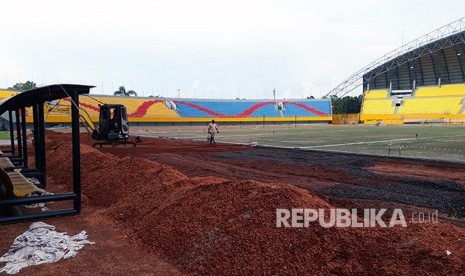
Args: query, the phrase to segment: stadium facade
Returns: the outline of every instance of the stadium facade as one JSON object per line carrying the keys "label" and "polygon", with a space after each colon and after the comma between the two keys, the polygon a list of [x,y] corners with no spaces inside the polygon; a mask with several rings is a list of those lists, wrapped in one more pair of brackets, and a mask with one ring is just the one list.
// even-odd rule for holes
{"label": "stadium facade", "polygon": [[[202,123],[215,119],[222,123],[269,123],[292,122],[330,122],[332,118],[332,109],[330,100],[326,99],[278,100],[226,100],[204,99],[162,98],[109,96],[95,95],[81,97],[79,104],[82,110],[89,114],[93,121],[98,121],[99,111],[99,104],[123,104],[127,107],[129,121],[133,123],[149,124]],[[48,124],[69,123],[71,103],[69,99],[64,99],[59,102],[46,103],[45,108],[46,121]],[[0,99],[9,97],[18,92],[6,91],[0,91]],[[26,110],[27,122],[32,122],[31,110]]]}

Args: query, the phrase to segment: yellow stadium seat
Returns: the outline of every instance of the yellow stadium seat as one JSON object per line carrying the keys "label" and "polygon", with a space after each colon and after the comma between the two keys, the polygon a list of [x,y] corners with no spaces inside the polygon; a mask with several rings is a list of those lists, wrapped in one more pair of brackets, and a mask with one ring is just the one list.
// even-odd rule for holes
{"label": "yellow stadium seat", "polygon": [[362,111],[363,114],[393,114],[394,112],[393,99],[388,99],[384,100],[365,100],[363,104]]}
{"label": "yellow stadium seat", "polygon": [[381,90],[375,90],[367,91],[364,97],[366,99],[386,99],[388,95],[388,91],[385,89]]}
{"label": "yellow stadium seat", "polygon": [[406,97],[402,99],[402,103],[397,107],[393,104],[395,97],[388,97],[387,90],[375,90],[366,92],[364,98],[360,119],[365,120],[369,123],[375,121],[386,121],[390,120],[411,121],[416,121],[419,119],[465,120],[465,84],[455,84],[451,85],[420,87],[416,90],[412,97]]}

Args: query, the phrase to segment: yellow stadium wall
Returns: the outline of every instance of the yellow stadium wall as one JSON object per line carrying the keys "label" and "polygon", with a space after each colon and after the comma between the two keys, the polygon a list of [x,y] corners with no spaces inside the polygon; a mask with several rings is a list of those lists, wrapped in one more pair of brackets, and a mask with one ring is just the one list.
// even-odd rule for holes
{"label": "yellow stadium wall", "polygon": [[341,124],[358,124],[359,122],[359,114],[333,114],[332,117],[332,124],[336,125]]}
{"label": "yellow stadium wall", "polygon": [[0,100],[2,100],[8,98],[17,94],[19,92],[8,90],[0,90]]}

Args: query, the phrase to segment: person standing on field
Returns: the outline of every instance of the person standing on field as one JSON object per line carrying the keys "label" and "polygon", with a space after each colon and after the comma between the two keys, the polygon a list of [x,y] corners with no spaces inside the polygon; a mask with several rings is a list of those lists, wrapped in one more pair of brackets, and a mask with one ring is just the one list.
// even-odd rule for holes
{"label": "person standing on field", "polygon": [[219,133],[218,125],[215,122],[215,120],[212,120],[210,124],[209,122],[208,129],[208,140],[210,144],[215,144],[215,138],[214,140],[215,134],[216,133],[214,132]]}

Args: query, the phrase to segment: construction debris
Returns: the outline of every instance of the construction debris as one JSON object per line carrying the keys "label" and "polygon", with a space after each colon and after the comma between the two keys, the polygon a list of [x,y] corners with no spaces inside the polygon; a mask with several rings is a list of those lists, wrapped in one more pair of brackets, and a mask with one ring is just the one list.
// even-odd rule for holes
{"label": "construction debris", "polygon": [[87,232],[83,231],[73,236],[69,236],[65,233],[56,232],[54,226],[41,222],[35,222],[30,226],[28,231],[17,237],[13,243],[9,251],[0,258],[0,262],[5,262],[6,264],[0,271],[9,274],[15,274],[24,268],[30,266],[56,262],[62,259],[67,259],[76,256],[79,250],[83,248],[85,244],[95,244],[87,239]]}

